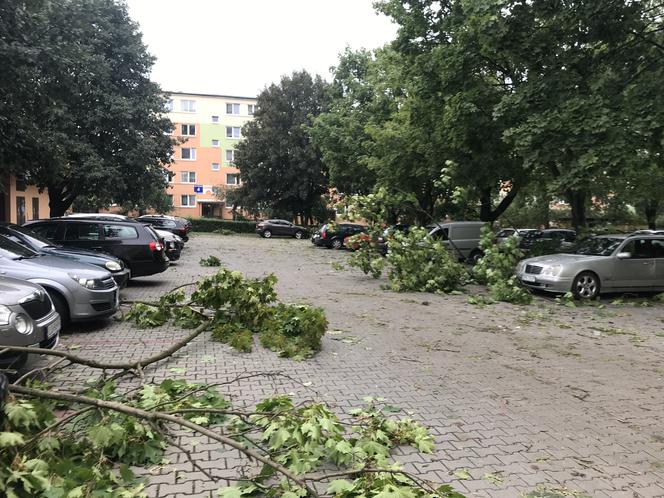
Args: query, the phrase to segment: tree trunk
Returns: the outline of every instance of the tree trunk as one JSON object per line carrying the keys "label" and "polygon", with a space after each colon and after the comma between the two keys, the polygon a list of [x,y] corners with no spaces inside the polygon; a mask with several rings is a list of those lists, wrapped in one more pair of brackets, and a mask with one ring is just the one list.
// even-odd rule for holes
{"label": "tree trunk", "polygon": [[492,223],[496,221],[513,202],[520,189],[520,185],[516,182],[514,182],[509,192],[503,197],[494,210],[493,208],[491,192],[491,188],[489,187],[482,190],[480,196],[480,220]]}
{"label": "tree trunk", "polygon": [[644,210],[649,229],[654,230],[656,229],[656,224],[657,216],[659,208],[659,200],[648,200],[646,202]]}
{"label": "tree trunk", "polygon": [[65,193],[62,187],[55,185],[48,185],[49,205],[50,217],[56,217],[63,216],[67,210],[72,204],[76,197],[76,195],[71,193]]}
{"label": "tree trunk", "polygon": [[574,229],[578,231],[579,228],[584,228],[587,226],[586,211],[586,191],[571,190],[567,190],[566,195],[571,207],[572,225]]}

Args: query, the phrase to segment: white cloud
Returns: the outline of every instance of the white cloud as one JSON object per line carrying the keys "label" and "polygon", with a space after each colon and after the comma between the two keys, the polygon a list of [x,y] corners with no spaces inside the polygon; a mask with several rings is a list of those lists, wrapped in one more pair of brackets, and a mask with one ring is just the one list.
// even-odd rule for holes
{"label": "white cloud", "polygon": [[166,90],[249,96],[255,95],[266,85],[295,70],[305,69],[329,79],[329,67],[337,63],[338,55],[347,46],[354,48],[376,48],[395,38],[396,28],[387,17],[375,13],[370,0],[127,0],[130,16],[139,24],[150,53],[158,58],[151,77]]}

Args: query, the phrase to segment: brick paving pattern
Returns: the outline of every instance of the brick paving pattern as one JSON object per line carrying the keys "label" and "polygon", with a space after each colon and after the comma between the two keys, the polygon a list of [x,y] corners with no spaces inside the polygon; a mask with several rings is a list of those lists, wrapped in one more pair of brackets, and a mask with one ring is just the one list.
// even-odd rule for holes
{"label": "brick paving pattern", "polygon": [[[380,396],[427,424],[436,438],[437,450],[432,456],[405,450],[397,452],[406,469],[435,482],[450,483],[470,497],[515,497],[540,485],[582,492],[593,497],[664,497],[664,354],[664,313],[662,304],[646,307],[613,304],[606,298],[602,307],[567,308],[541,297],[532,306],[522,307],[500,304],[483,307],[468,305],[465,296],[438,296],[427,294],[398,294],[382,290],[378,282],[357,272],[333,270],[330,262],[344,262],[345,252],[314,248],[308,241],[194,234],[179,262],[160,275],[138,279],[123,291],[123,299],[152,299],[169,289],[215,271],[198,265],[199,258],[215,254],[227,266],[254,277],[275,272],[281,299],[324,307],[333,333],[325,336],[322,353],[304,363],[281,359],[257,344],[253,353],[241,354],[204,336],[146,373],[148,378],[184,377],[195,382],[224,382],[243,374],[266,372],[285,374],[250,378],[221,388],[236,406],[250,406],[268,395],[290,393],[297,399],[317,399],[330,404],[340,414],[361,405],[363,396]],[[247,463],[237,451],[228,451],[204,438],[180,433],[180,444],[190,449],[200,465],[221,479],[219,483],[211,482],[176,450],[168,450],[169,463],[149,468],[149,497],[214,497],[216,488],[239,475],[239,469]],[[171,326],[143,331],[119,320],[78,326],[62,336],[61,347],[76,347],[77,354],[106,359],[142,358],[160,351],[187,333]],[[58,382],[79,384],[95,374],[85,368],[72,369]],[[454,472],[467,469],[471,479],[460,479]],[[487,474],[500,475],[503,482],[491,482]],[[174,368],[186,369],[183,375],[172,372]]]}

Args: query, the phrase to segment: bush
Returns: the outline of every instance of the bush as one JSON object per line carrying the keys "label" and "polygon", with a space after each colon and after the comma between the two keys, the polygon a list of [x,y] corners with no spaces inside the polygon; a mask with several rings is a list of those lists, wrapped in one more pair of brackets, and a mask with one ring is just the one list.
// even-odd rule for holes
{"label": "bush", "polygon": [[201,258],[198,263],[202,266],[207,267],[217,267],[221,266],[221,260],[217,257],[213,255],[212,255],[205,258]]}
{"label": "bush", "polygon": [[260,335],[261,344],[285,357],[299,359],[309,357],[321,350],[321,340],[327,329],[328,322],[322,309],[303,305],[286,304],[282,303],[273,308],[274,313],[270,326],[264,329]]}
{"label": "bush", "polygon": [[224,220],[212,218],[187,218],[192,222],[192,231],[205,232],[213,232],[224,229],[236,233],[254,233],[255,229],[256,223],[252,221],[238,221]]}

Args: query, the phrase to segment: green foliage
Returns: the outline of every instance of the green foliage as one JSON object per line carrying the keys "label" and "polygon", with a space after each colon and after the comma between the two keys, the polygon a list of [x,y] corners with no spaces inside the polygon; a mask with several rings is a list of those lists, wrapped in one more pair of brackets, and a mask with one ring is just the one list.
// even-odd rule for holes
{"label": "green foliage", "polygon": [[456,261],[442,241],[427,236],[427,230],[420,228],[412,228],[407,235],[396,231],[389,242],[389,251],[387,255],[387,261],[389,265],[388,276],[391,289],[400,292],[408,291],[442,293],[449,293],[457,290],[466,282],[468,275],[463,265]]}
{"label": "green foliage", "polygon": [[200,265],[206,267],[217,267],[221,266],[221,260],[217,257],[213,255],[211,255],[206,258],[201,258],[199,262]]}
{"label": "green foliage", "polygon": [[263,329],[260,335],[261,344],[266,347],[276,352],[281,356],[290,358],[299,359],[311,356],[321,350],[321,340],[327,329],[328,323],[323,309],[305,305],[279,304],[273,309],[273,314],[267,328]]}
{"label": "green foliage", "polygon": [[255,233],[255,229],[256,223],[252,221],[239,221],[225,220],[214,218],[187,218],[192,224],[192,230],[196,232],[216,232],[219,230],[227,230],[236,233]]}
{"label": "green foliage", "polygon": [[373,235],[377,230],[370,230],[370,235],[361,234],[350,237],[348,244],[354,251],[348,259],[348,265],[354,267],[358,268],[366,274],[369,274],[376,279],[380,277],[385,269],[386,259],[381,252],[377,244],[377,235]]}
{"label": "green foliage", "polygon": [[484,254],[473,269],[473,275],[479,283],[487,285],[491,296],[494,300],[508,302],[516,304],[531,304],[533,295],[520,285],[514,274],[517,264],[524,256],[518,245],[518,237],[510,237],[501,244],[497,243],[490,226],[484,226],[480,241],[480,247]]}

